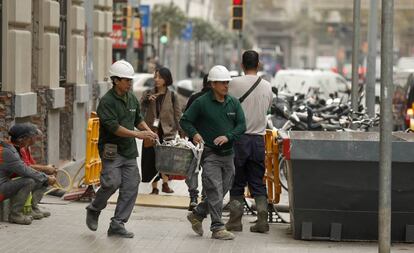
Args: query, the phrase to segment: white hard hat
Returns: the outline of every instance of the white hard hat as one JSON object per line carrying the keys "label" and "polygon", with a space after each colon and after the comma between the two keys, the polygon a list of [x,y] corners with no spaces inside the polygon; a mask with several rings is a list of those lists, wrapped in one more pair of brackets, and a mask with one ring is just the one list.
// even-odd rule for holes
{"label": "white hard hat", "polygon": [[135,71],[134,70],[134,69],[130,63],[124,60],[121,60],[114,62],[109,69],[110,78],[111,77],[115,77],[133,79]]}
{"label": "white hard hat", "polygon": [[208,81],[231,81],[232,79],[229,72],[226,67],[225,67],[221,65],[216,65],[211,68],[208,75]]}

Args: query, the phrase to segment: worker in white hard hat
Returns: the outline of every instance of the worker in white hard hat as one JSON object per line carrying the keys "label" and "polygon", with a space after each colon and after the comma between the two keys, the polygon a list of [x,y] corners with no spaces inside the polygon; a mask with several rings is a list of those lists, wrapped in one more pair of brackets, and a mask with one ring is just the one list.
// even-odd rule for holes
{"label": "worker in white hard hat", "polygon": [[158,136],[150,129],[143,119],[141,115],[139,103],[137,99],[130,90],[134,73],[132,65],[126,61],[120,60],[112,64],[109,70],[110,77],[114,86],[103,96],[98,105],[97,112],[99,119],[99,137],[98,146],[99,152],[102,162],[102,168],[100,180],[101,186],[96,194],[95,200],[86,208],[87,212],[86,223],[89,229],[96,232],[98,225],[98,220],[101,210],[105,208],[108,200],[115,191],[119,189],[119,195],[114,215],[111,219],[111,223],[107,232],[108,236],[117,236],[127,238],[132,238],[135,234],[126,230],[124,224],[128,221],[134,206],[138,191],[138,186],[141,179],[136,159],[138,155],[135,138],[143,139],[147,138],[155,140]]}
{"label": "worker in white hard hat", "polygon": [[202,174],[202,178],[203,188],[207,197],[192,210],[187,216],[195,233],[202,236],[203,234],[202,222],[209,212],[211,219],[211,223],[212,239],[231,240],[235,238],[234,234],[226,230],[222,218],[222,212],[223,198],[232,186],[233,179],[235,171],[234,165],[233,144],[246,130],[245,118],[242,108],[238,99],[227,94],[229,81],[231,80],[230,73],[224,66],[216,65],[209,71],[208,80],[211,84],[211,90],[206,93],[195,100],[182,116],[180,123],[182,128],[190,138],[192,138],[194,143],[204,143],[204,151],[202,156],[201,165],[203,169]]}

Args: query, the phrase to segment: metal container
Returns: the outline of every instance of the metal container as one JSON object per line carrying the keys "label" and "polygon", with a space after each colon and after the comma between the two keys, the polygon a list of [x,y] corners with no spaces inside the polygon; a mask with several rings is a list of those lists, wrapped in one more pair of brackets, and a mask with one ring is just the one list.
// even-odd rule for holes
{"label": "metal container", "polygon": [[[379,133],[367,132],[355,133],[333,132],[291,132],[284,145],[285,156],[290,157],[288,173],[290,206],[293,235],[295,239],[314,240],[378,240],[378,214],[379,150]],[[394,133],[392,147],[392,228],[391,234],[393,242],[414,242],[414,134],[402,133]]]}
{"label": "metal container", "polygon": [[155,147],[155,166],[158,172],[170,175],[187,176],[192,163],[194,158],[194,155],[192,150],[188,148],[177,147],[158,144]]}

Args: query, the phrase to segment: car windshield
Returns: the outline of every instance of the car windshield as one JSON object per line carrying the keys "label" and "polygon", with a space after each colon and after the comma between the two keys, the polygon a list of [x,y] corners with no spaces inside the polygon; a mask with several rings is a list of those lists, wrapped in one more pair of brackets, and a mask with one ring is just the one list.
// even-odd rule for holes
{"label": "car windshield", "polygon": [[401,69],[414,69],[414,57],[403,57],[401,58],[400,58],[397,64],[397,67]]}
{"label": "car windshield", "polygon": [[306,78],[302,76],[286,75],[288,76],[280,77],[282,78],[277,78],[276,83],[277,87],[282,91],[287,91],[292,93],[292,94],[296,93],[300,93],[304,92],[303,90],[307,82]]}
{"label": "car windshield", "polygon": [[155,84],[154,78],[149,78],[144,84],[143,86],[146,87],[152,87],[150,88],[154,87],[154,82]]}

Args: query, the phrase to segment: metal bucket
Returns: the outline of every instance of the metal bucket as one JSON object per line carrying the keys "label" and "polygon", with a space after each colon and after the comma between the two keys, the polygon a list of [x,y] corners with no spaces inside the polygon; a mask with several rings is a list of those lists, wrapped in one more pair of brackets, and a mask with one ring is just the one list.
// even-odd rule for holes
{"label": "metal bucket", "polygon": [[194,158],[194,155],[192,150],[188,148],[176,147],[157,144],[155,147],[155,166],[157,170],[161,173],[169,175],[174,175],[187,176],[192,163]]}

